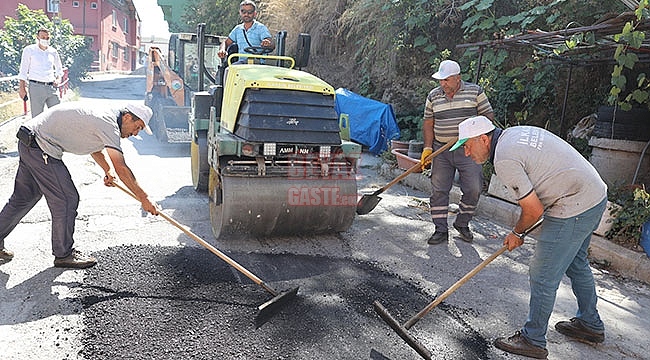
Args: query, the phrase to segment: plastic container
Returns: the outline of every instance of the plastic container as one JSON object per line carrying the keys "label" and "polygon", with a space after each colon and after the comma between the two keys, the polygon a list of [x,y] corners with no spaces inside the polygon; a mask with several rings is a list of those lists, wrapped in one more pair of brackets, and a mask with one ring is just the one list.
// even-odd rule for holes
{"label": "plastic container", "polygon": [[642,248],[643,248],[646,254],[646,255],[650,256],[650,219],[649,219],[643,224],[641,233],[640,244]]}
{"label": "plastic container", "polygon": [[419,159],[421,158],[421,155],[423,151],[423,141],[411,140],[409,141],[408,150],[408,156],[412,158]]}
{"label": "plastic container", "polygon": [[405,141],[395,140],[391,140],[391,150],[395,150],[397,149],[404,150],[408,150],[409,144],[409,143]]}
{"label": "plastic container", "polygon": [[[402,170],[407,170],[414,166],[414,165],[419,164],[420,160],[419,158],[412,158],[407,155],[407,149],[395,149],[390,152],[395,155],[397,160],[398,168]],[[413,172],[417,173],[421,172],[421,169],[418,169]]]}

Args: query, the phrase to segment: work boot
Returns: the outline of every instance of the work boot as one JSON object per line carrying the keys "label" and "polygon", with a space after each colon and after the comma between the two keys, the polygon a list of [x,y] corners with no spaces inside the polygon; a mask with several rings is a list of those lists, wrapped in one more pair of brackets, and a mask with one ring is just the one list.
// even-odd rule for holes
{"label": "work boot", "polygon": [[469,228],[467,225],[467,227],[463,227],[459,226],[454,223],[453,226],[459,233],[461,237],[462,240],[466,242],[471,243],[473,242],[473,234]]}
{"label": "work boot", "polygon": [[561,321],[555,324],[555,329],[559,332],[564,335],[581,341],[585,341],[593,343],[600,343],[604,342],[605,334],[604,336],[604,331],[597,331],[590,329],[584,325],[583,321],[579,319],[574,317],[568,321]]}
{"label": "work boot", "polygon": [[546,359],[548,355],[548,349],[531,344],[521,333],[519,330],[513,336],[506,338],[505,337],[497,338],[494,343],[495,347],[504,351],[511,353],[539,359]]}
{"label": "work boot", "polygon": [[14,256],[14,253],[11,251],[3,247],[3,248],[0,249],[0,260],[6,261],[10,261]]}
{"label": "work boot", "polygon": [[435,245],[439,244],[448,240],[448,233],[446,232],[441,232],[437,231],[428,239],[427,243],[430,245]]}
{"label": "work boot", "polygon": [[94,257],[85,255],[77,250],[73,249],[72,253],[65,257],[61,258],[57,257],[54,261],[54,266],[61,268],[75,268],[82,269],[91,267],[95,265],[97,261]]}

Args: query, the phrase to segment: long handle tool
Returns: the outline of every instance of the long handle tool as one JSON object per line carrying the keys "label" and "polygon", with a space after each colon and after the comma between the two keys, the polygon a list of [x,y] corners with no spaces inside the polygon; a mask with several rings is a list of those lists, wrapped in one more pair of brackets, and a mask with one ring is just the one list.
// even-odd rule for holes
{"label": "long handle tool", "polygon": [[[288,302],[296,297],[299,286],[284,292],[279,292],[271,287],[254,274],[213,246],[164,213],[159,210],[159,215],[186,234],[198,243],[207,249],[258,285],[275,297],[258,307],[258,315],[256,321],[258,327],[265,322],[276,313]],[[112,184],[137,200],[137,197],[130,191],[116,182]]]}
{"label": "long handle tool", "polygon": [[[424,316],[438,305],[445,299],[496,258],[507,250],[507,246],[503,246],[498,250],[483,261],[454,284],[436,299],[402,325],[398,322],[378,300],[373,303],[375,310],[386,323],[410,346],[421,356],[425,359],[430,360],[432,355],[430,351],[420,342],[407,331],[413,326]],[[523,237],[539,226],[543,222],[543,216],[522,234]]]}
{"label": "long handle tool", "polygon": [[[359,215],[364,215],[373,210],[382,198],[378,196],[386,190],[423,166],[419,163],[417,163],[378,190],[371,194],[364,194],[360,200],[358,201],[356,213]],[[425,158],[425,163],[437,156],[451,147],[458,139],[454,138],[443,146]]]}

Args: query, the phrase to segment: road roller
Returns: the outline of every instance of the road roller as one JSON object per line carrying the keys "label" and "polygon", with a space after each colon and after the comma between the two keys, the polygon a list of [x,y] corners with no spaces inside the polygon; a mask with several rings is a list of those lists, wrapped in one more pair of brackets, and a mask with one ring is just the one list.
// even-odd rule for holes
{"label": "road roller", "polygon": [[[300,69],[307,65],[310,39],[308,34],[299,34],[295,58],[283,55],[286,32],[280,32],[276,37],[278,55],[270,55],[266,48],[248,47],[245,52],[230,53],[215,76],[216,85],[193,94],[189,123],[192,136],[191,151],[192,181],[196,191],[207,192],[213,232],[216,238],[297,234],[314,234],[346,231],[352,224],[356,211],[357,200],[356,169],[362,146],[342,137],[342,125],[335,110],[335,89],[323,80]],[[201,23],[197,29],[199,48],[201,48],[203,29]]]}

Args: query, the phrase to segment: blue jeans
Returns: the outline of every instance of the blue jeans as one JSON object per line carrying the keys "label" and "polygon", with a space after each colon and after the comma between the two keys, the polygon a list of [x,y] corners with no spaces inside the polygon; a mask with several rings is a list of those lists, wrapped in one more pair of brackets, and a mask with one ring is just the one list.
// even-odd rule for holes
{"label": "blue jeans", "polygon": [[587,211],[574,217],[563,219],[545,216],[540,236],[537,243],[534,255],[529,266],[530,286],[531,290],[530,297],[528,318],[522,329],[522,334],[533,344],[537,346],[546,347],[546,333],[550,316],[555,302],[557,290],[564,274],[570,278],[572,289],[577,301],[578,309],[576,315],[586,326],[596,331],[604,331],[604,325],[599,316],[596,305],[597,299],[594,280],[587,257],[591,237],[593,232],[597,227],[606,206],[607,198],[600,203]]}

